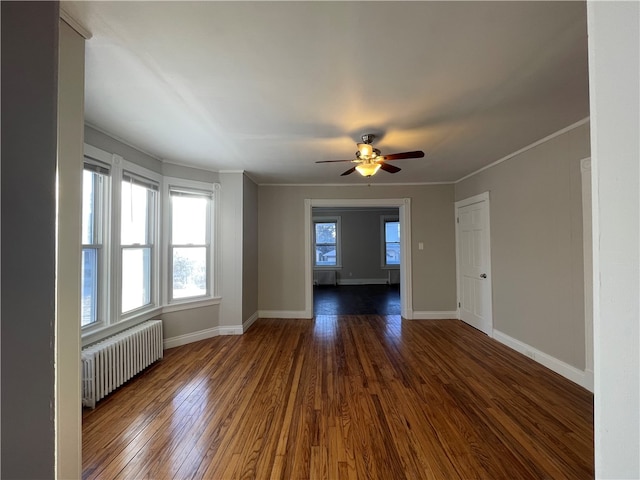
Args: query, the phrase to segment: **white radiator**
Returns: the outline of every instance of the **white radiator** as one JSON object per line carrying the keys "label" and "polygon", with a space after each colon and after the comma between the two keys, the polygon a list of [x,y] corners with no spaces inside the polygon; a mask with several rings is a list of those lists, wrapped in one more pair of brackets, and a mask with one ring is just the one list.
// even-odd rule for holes
{"label": "white radiator", "polygon": [[314,273],[314,281],[315,285],[337,285],[337,275],[335,270],[315,270]]}
{"label": "white radiator", "polygon": [[124,331],[90,346],[82,350],[82,404],[93,409],[97,401],[101,399],[155,361],[163,357],[162,320],[151,320]]}

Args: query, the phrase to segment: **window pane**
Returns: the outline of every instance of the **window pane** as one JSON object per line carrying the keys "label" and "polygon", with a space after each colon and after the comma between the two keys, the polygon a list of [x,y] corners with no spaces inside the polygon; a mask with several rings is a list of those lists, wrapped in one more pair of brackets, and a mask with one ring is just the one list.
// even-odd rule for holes
{"label": "window pane", "polygon": [[336,247],[333,245],[320,245],[316,247],[316,256],[315,254],[316,265],[327,265],[332,266],[337,265],[337,260]]}
{"label": "window pane", "polygon": [[122,183],[121,202],[121,245],[146,244],[151,243],[150,238],[151,224],[150,220],[153,213],[151,209],[155,203],[155,192],[142,186],[124,180]]}
{"label": "window pane", "polygon": [[327,222],[323,223],[315,223],[316,244],[336,244],[336,236],[337,228],[335,222]]}
{"label": "window pane", "polygon": [[149,304],[151,301],[151,248],[127,248],[122,250],[122,313],[124,313]]}
{"label": "window pane", "polygon": [[189,197],[171,196],[172,208],[172,243],[177,245],[198,244],[202,245],[206,243],[207,207],[208,199],[203,197]]}
{"label": "window pane", "polygon": [[385,265],[400,265],[400,223],[397,221],[385,221]]}
{"label": "window pane", "polygon": [[399,222],[385,222],[385,242],[400,242],[400,226]]}
{"label": "window pane", "polygon": [[391,265],[400,265],[400,243],[386,243],[386,264]]}
{"label": "window pane", "polygon": [[95,231],[96,223],[96,215],[99,215],[99,193],[98,182],[101,181],[99,174],[85,170],[83,172],[83,189],[82,212],[82,244],[93,244],[99,242],[96,237],[98,232]]}
{"label": "window pane", "polygon": [[85,326],[97,322],[98,285],[98,250],[85,247],[82,251],[81,289],[81,326]]}
{"label": "window pane", "polygon": [[207,295],[207,247],[177,247],[173,249],[173,277],[172,298],[183,298]]}

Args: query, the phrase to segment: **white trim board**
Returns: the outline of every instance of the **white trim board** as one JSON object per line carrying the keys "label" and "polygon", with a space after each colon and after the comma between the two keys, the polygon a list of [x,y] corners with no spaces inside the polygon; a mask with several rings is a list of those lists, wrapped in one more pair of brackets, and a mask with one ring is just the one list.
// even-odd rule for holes
{"label": "white trim board", "polygon": [[180,346],[221,335],[242,335],[242,327],[222,326],[224,327],[215,327],[195,332],[164,339],[163,344],[164,350]]}
{"label": "white trim board", "polygon": [[586,117],[586,118],[555,132],[539,140],[516,151],[511,153],[506,156],[487,165],[469,174],[468,174],[453,182],[455,184],[467,179],[483,171],[493,167],[518,155],[524,152],[542,144],[548,141],[583,125],[590,121],[590,117]]}
{"label": "white trim board", "polygon": [[337,282],[339,286],[340,285],[384,285],[388,284],[388,278],[366,278],[362,279],[354,278],[350,278],[342,279],[338,278]]}
{"label": "white trim board", "polygon": [[247,331],[259,317],[258,311],[255,312],[255,313],[250,316],[247,320],[243,322],[242,327],[243,333]]}
{"label": "white trim board", "polygon": [[527,344],[494,329],[492,337],[501,343],[526,356],[575,383],[592,392],[594,391],[594,381],[593,372],[583,371],[566,363]]}
{"label": "white trim board", "polygon": [[412,316],[410,319],[415,320],[430,320],[453,319],[458,319],[458,311],[413,311]]}
{"label": "white trim board", "polygon": [[313,315],[310,311],[289,311],[259,310],[258,313],[259,318],[265,318],[298,319],[312,319]]}

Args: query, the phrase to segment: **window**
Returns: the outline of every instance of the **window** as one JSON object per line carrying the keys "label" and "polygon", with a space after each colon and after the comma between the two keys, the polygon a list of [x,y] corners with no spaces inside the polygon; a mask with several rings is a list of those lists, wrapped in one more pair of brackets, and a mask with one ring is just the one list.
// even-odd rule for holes
{"label": "window", "polygon": [[176,187],[169,187],[170,201],[169,257],[170,275],[170,301],[204,296],[208,295],[210,288],[210,271],[211,213],[212,193]]}
{"label": "window", "polygon": [[109,167],[95,162],[85,162],[83,173],[82,217],[81,292],[81,327],[97,324],[104,321],[104,313],[106,306],[106,300],[101,292],[104,291],[106,280],[104,241],[106,234],[106,219],[105,208]]}
{"label": "window", "polygon": [[121,262],[121,313],[126,313],[152,304],[153,300],[154,271],[153,266],[155,239],[155,223],[157,204],[158,185],[152,181],[125,171],[122,176],[121,189],[121,215],[120,232]]}
{"label": "window", "polygon": [[400,256],[401,252],[400,243],[400,224],[397,218],[392,218],[382,217],[384,245],[383,258],[383,266],[391,267],[400,265]]}
{"label": "window", "polygon": [[175,300],[172,311],[191,308],[190,304],[215,304],[214,262],[217,255],[213,233],[217,190],[215,184],[167,177],[127,161],[121,157],[85,144],[85,163],[83,175],[82,219],[81,323],[83,339],[92,343],[126,327],[153,317]]}
{"label": "window", "polygon": [[314,267],[336,267],[340,266],[340,217],[329,218],[323,217],[317,217],[313,219],[314,229]]}

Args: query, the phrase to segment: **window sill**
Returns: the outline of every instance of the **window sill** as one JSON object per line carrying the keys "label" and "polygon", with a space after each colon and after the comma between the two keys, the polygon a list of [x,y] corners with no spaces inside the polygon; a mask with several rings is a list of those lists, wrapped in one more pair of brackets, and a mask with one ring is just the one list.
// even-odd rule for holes
{"label": "window sill", "polygon": [[130,317],[117,323],[88,330],[81,333],[82,343],[83,348],[91,344],[96,343],[118,333],[145,321],[152,319],[162,313],[162,308],[158,307],[151,310],[148,310],[135,316]]}
{"label": "window sill", "polygon": [[398,264],[396,265],[381,265],[381,269],[390,270],[398,270],[400,269],[400,265]]}
{"label": "window sill", "polygon": [[207,298],[203,298],[195,300],[187,300],[173,303],[162,307],[162,313],[169,313],[191,309],[198,308],[215,305],[219,305],[221,302],[221,297],[211,297]]}
{"label": "window sill", "polygon": [[89,327],[81,333],[82,343],[82,348],[92,344],[96,343],[145,321],[157,318],[160,314],[180,311],[221,304],[221,297],[213,297],[172,304],[152,309],[128,318],[112,325]]}

